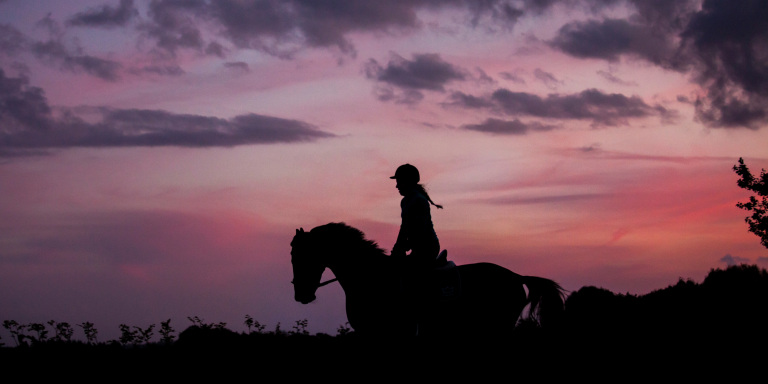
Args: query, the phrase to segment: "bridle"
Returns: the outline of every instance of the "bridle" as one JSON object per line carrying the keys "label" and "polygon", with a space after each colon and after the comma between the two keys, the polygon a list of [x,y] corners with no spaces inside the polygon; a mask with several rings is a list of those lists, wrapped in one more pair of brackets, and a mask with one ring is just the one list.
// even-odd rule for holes
{"label": "bridle", "polygon": [[[319,283],[315,289],[319,288],[332,283],[338,281],[338,278],[334,278],[332,279],[331,279],[321,283]],[[302,227],[301,229],[297,229],[296,232],[297,235],[305,233]],[[294,284],[294,282],[292,279],[291,284]]]}
{"label": "bridle", "polygon": [[[338,278],[333,278],[324,282],[318,283],[318,284],[315,289],[325,286],[334,282],[338,281]],[[289,283],[294,284],[295,284],[293,280]]]}
{"label": "bridle", "polygon": [[[324,282],[318,284],[317,288],[319,288],[332,283],[338,281],[338,278],[334,278],[329,280],[328,280]],[[294,284],[294,282],[293,280],[289,283]]]}

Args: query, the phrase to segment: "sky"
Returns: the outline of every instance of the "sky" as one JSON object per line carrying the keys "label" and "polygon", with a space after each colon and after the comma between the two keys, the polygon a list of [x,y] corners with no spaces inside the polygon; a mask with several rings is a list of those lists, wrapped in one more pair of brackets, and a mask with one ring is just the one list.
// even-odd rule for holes
{"label": "sky", "polygon": [[308,331],[334,334],[345,322],[343,290],[336,284],[320,288],[317,301],[306,306],[293,301],[289,244],[296,230],[339,221],[356,227],[387,251],[393,246],[400,223],[399,196],[389,176],[404,162],[417,166],[433,200],[446,208],[431,213],[442,246],[456,264],[491,261],[521,274],[552,278],[570,291],[593,285],[621,293],[644,294],[688,278],[700,283],[710,270],[741,262],[768,267],[768,253],[744,221],[748,213],[735,206],[750,195],[738,187],[732,168],[741,156],[755,174],[768,165],[768,2],[752,0],[371,0],[119,0],[0,0],[0,321],[94,323],[102,341],[118,338],[118,324],[144,327],[169,319],[178,332],[190,325],[192,316],[242,332],[245,314],[272,329],[290,330],[299,320],[308,319]]}

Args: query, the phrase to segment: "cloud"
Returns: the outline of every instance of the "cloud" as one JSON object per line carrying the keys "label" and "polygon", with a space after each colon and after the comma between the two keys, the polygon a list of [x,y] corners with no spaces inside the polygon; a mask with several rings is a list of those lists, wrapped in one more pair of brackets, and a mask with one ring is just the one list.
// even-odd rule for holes
{"label": "cloud", "polygon": [[504,79],[512,82],[518,84],[522,85],[526,84],[525,80],[521,77],[519,73],[520,71],[518,70],[514,72],[501,72],[499,75]]}
{"label": "cloud", "polygon": [[464,129],[487,133],[502,135],[524,135],[532,131],[546,131],[554,129],[555,127],[533,122],[534,123],[524,123],[517,119],[510,121],[495,119],[491,118],[482,123],[478,124],[463,125],[462,128]]}
{"label": "cloud", "polygon": [[76,73],[84,72],[90,75],[109,81],[116,81],[119,77],[119,71],[123,68],[121,64],[115,61],[103,59],[94,56],[71,53],[64,45],[61,41],[50,40],[46,42],[35,42],[32,46],[32,51],[37,57],[43,61],[57,66],[61,69]]}
{"label": "cloud", "polygon": [[696,64],[696,79],[707,91],[707,96],[700,99],[697,105],[697,117],[704,122],[715,127],[746,127],[756,129],[759,125],[768,122],[768,8],[763,1],[746,1],[735,7],[731,2],[720,0],[705,1],[702,9],[693,15],[690,22],[682,33],[683,43]]}
{"label": "cloud", "polygon": [[103,5],[99,7],[90,9],[86,11],[78,13],[71,17],[67,22],[67,24],[75,26],[100,27],[107,27],[105,28],[124,26],[132,19],[138,16],[138,10],[134,7],[133,0],[120,0],[119,4],[117,8],[107,5]]}
{"label": "cloud", "polygon": [[41,88],[28,86],[28,79],[24,77],[14,78],[5,77],[4,71],[0,68],[0,134],[16,134],[28,130],[47,130],[52,126],[51,109]]}
{"label": "cloud", "polygon": [[151,74],[165,76],[182,76],[185,72],[178,64],[172,63],[165,63],[163,64],[152,64],[140,66],[133,67],[127,70],[127,72],[136,75]]}
{"label": "cloud", "polygon": [[652,106],[647,104],[638,96],[629,97],[614,93],[609,94],[595,89],[586,90],[579,93],[566,95],[554,94],[543,97],[534,94],[522,92],[515,92],[502,88],[497,90],[490,95],[479,97],[457,92],[452,93],[449,98],[449,102],[443,105],[477,109],[488,109],[495,112],[513,116],[527,116],[554,119],[582,119],[592,120],[594,124],[612,126],[627,123],[629,118],[643,118],[653,116],[660,116],[664,121],[674,117],[674,112],[659,105]]}
{"label": "cloud", "polygon": [[203,18],[208,7],[203,0],[194,0],[184,2],[170,1],[152,1],[149,6],[148,14],[151,20],[142,24],[139,29],[144,31],[148,37],[155,40],[158,48],[173,55],[180,49],[185,48],[203,51],[204,43],[201,30],[197,27],[197,19]]}
{"label": "cloud", "polygon": [[201,25],[212,26],[216,33],[225,38],[236,47],[242,49],[256,49],[281,57],[289,58],[297,51],[306,48],[333,48],[346,55],[356,56],[356,50],[348,35],[355,33],[390,33],[420,29],[424,23],[419,17],[419,13],[425,10],[433,11],[446,10],[457,11],[466,16],[465,20],[473,26],[512,25],[526,13],[539,14],[552,6],[557,1],[527,0],[522,2],[507,0],[469,1],[465,0],[358,1],[272,0],[219,0],[215,1],[193,0],[182,2],[174,0],[155,0],[150,3],[149,20],[144,26],[148,36],[155,40],[160,48],[173,52],[180,48],[198,49],[204,45]]}
{"label": "cloud", "polygon": [[[427,91],[444,92],[446,84],[456,81],[463,81],[470,77],[468,72],[443,60],[436,54],[414,54],[412,60],[408,60],[398,55],[393,53],[391,58],[385,67],[372,58],[367,62],[364,69],[367,78],[371,79],[383,85],[383,89],[378,90],[380,100],[387,101],[398,98],[402,102],[406,100],[417,101],[423,98],[421,91]],[[403,90],[405,96],[400,97],[396,96],[393,87]]]}
{"label": "cloud", "polygon": [[26,37],[14,27],[6,24],[0,24],[0,57],[5,56],[12,57],[25,50],[26,42]]}
{"label": "cloud", "polygon": [[83,147],[170,146],[201,147],[227,147],[239,145],[302,142],[335,136],[305,122],[255,114],[243,114],[230,119],[214,117],[171,113],[166,111],[131,109],[91,108],[63,109],[57,115],[48,104],[42,89],[30,86],[26,78],[9,78],[0,68],[0,156],[8,157],[40,153],[41,149]]}
{"label": "cloud", "polygon": [[48,40],[36,41],[29,38],[13,27],[8,25],[0,25],[0,57],[5,56],[10,58],[19,59],[22,54],[29,53],[44,63],[72,73],[85,73],[109,81],[116,81],[119,77],[122,66],[119,62],[100,58],[83,53],[83,49],[75,43],[68,46],[64,42],[64,32],[59,24],[48,15],[36,24],[46,29],[49,34]]}
{"label": "cloud", "polygon": [[544,85],[551,89],[555,89],[558,86],[563,84],[563,82],[557,78],[554,74],[545,71],[537,67],[534,72],[534,76],[537,80],[541,81]]}
{"label": "cloud", "polygon": [[632,81],[626,81],[616,76],[611,72],[607,71],[600,70],[596,73],[608,81],[615,84],[630,86],[635,86],[639,85],[636,82]]}
{"label": "cloud", "polygon": [[420,90],[444,91],[444,85],[452,81],[463,80],[468,76],[464,70],[444,61],[436,54],[413,54],[413,60],[405,59],[394,53],[392,58],[384,68],[372,58],[366,66],[366,75],[370,78],[380,82],[387,83],[399,87]]}
{"label": "cloud", "polygon": [[250,69],[249,65],[245,62],[226,62],[228,63],[224,63],[224,67],[231,71],[238,73],[249,73]]}
{"label": "cloud", "polygon": [[[695,103],[697,120],[709,126],[719,128],[743,128],[758,129],[768,121],[768,8],[762,0],[751,0],[740,2],[737,8],[730,0],[709,0],[702,2],[691,0],[666,2],[658,1],[625,0],[638,12],[627,19],[610,19],[573,22],[564,25],[550,42],[551,46],[575,57],[616,61],[625,56],[642,59],[664,68],[690,74],[692,78],[704,91]],[[597,9],[604,2],[586,1]]]}
{"label": "cloud", "polygon": [[631,54],[658,64],[666,61],[673,49],[666,36],[660,36],[649,26],[620,19],[607,19],[600,21],[591,20],[584,22],[579,21],[568,23],[559,29],[557,36],[549,43],[554,47],[573,56],[583,58],[594,58],[612,61],[617,61],[621,55]]}
{"label": "cloud", "polygon": [[747,264],[751,262],[749,259],[744,258],[730,255],[731,254],[727,254],[718,261],[725,262],[727,266],[731,266],[739,264]]}

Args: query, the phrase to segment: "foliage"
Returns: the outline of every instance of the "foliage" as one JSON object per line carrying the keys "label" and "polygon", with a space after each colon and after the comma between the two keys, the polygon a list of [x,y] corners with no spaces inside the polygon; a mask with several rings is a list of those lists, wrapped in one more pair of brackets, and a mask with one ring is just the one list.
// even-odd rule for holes
{"label": "foliage", "polygon": [[348,321],[346,323],[339,326],[337,330],[337,335],[340,336],[344,336],[348,335],[353,332]]}
{"label": "foliage", "polygon": [[147,328],[143,329],[135,326],[134,328],[136,331],[136,340],[137,344],[145,344],[149,342],[154,334],[154,330],[155,324],[150,324]]}
{"label": "foliage", "polygon": [[225,322],[213,323],[207,323],[205,322],[197,316],[193,316],[195,317],[188,317],[188,321],[189,319],[193,324],[194,325],[204,329],[223,329],[227,326]]}
{"label": "foliage", "polygon": [[308,320],[306,319],[302,319],[304,320],[297,320],[292,328],[292,332],[288,332],[293,335],[309,335],[309,332],[307,330],[308,324]]}
{"label": "foliage", "polygon": [[98,342],[97,340],[97,336],[98,332],[93,323],[87,322],[80,324],[77,325],[83,329],[88,344],[94,344]]}
{"label": "foliage", "polygon": [[741,177],[737,183],[739,187],[756,193],[758,197],[750,196],[749,201],[737,203],[737,207],[752,212],[751,216],[746,217],[745,220],[749,225],[749,231],[755,234],[761,238],[761,244],[768,249],[768,175],[764,169],[761,172],[759,178],[754,176],[745,164],[742,158],[739,158],[738,164],[733,167],[733,170]]}
{"label": "foliage", "polygon": [[137,338],[137,331],[129,326],[125,324],[120,324],[119,327],[121,334],[119,340],[121,344],[126,345],[130,344],[134,344]]}
{"label": "foliage", "polygon": [[62,341],[71,341],[71,338],[74,333],[73,328],[66,322],[56,322],[53,320],[51,320],[47,323],[52,327],[53,327],[56,333],[53,340]]}
{"label": "foliage", "polygon": [[161,327],[160,331],[161,337],[161,341],[166,344],[170,344],[173,342],[174,338],[173,332],[175,331],[170,325],[171,319],[166,320],[168,321],[161,322]]}
{"label": "foliage", "polygon": [[37,334],[37,338],[32,338],[33,342],[43,342],[47,341],[48,332],[44,324],[40,323],[32,323],[28,325],[28,329],[33,332]]}
{"label": "foliage", "polygon": [[264,329],[266,326],[255,320],[249,315],[245,315],[246,320],[245,320],[244,324],[246,325],[249,334],[252,333],[251,329],[255,329],[256,334],[257,333],[262,333]]}
{"label": "foliage", "polygon": [[22,325],[17,322],[13,320],[3,320],[3,327],[8,330],[11,334],[17,347],[23,342],[23,331],[26,326]]}
{"label": "foliage", "polygon": [[[519,320],[511,334],[507,332],[508,324],[488,324],[490,328],[515,338],[504,345],[523,344],[535,348],[560,339],[563,344],[594,351],[625,345],[641,346],[694,343],[711,343],[746,340],[753,344],[768,342],[768,336],[762,330],[768,318],[768,271],[755,266],[741,265],[711,270],[701,284],[681,278],[676,284],[644,295],[616,294],[603,288],[584,287],[570,294],[565,304],[565,322],[562,328],[550,330],[533,321]],[[246,314],[244,324],[249,332],[238,333],[225,328],[225,323],[208,323],[196,316],[187,318],[194,324],[175,338],[170,318],[160,323],[161,344],[151,344],[155,328],[154,323],[145,328],[120,324],[120,340],[101,344],[96,343],[97,332],[92,323],[86,322],[77,325],[85,332],[87,343],[71,342],[72,328],[67,323],[49,321],[47,330],[42,323],[21,324],[12,320],[4,320],[2,326],[11,333],[18,349],[48,351],[60,351],[85,346],[92,351],[105,351],[110,348],[130,347],[130,351],[167,351],[162,347],[191,348],[200,351],[210,348],[220,351],[263,353],[270,356],[289,351],[301,350],[303,355],[317,355],[306,352],[306,348],[317,348],[323,355],[328,348],[343,348],[347,350],[365,340],[356,336],[349,323],[339,326],[336,337],[323,334],[309,337],[307,319],[296,321],[289,332],[283,331],[279,322],[273,332],[264,332],[265,326]],[[501,336],[488,341],[504,343],[505,337]],[[402,340],[392,339],[392,343],[401,346]],[[734,335],[733,329],[739,329],[741,337]],[[142,345],[152,348],[133,348]],[[700,335],[708,335],[704,341]],[[451,343],[460,341],[451,338]]]}

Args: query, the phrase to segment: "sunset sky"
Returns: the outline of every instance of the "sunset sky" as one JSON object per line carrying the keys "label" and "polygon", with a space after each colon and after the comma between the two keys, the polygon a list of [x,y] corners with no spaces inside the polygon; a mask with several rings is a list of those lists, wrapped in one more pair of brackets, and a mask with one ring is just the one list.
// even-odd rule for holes
{"label": "sunset sky", "polygon": [[488,260],[522,274],[552,278],[571,291],[590,284],[623,293],[643,294],[689,278],[699,283],[710,269],[743,262],[768,267],[768,252],[743,221],[748,214],[734,205],[750,195],[738,187],[732,167],[742,156],[754,174],[768,167],[768,3],[764,0],[368,0],[79,0],[0,0],[0,321],[95,323],[101,342],[119,337],[118,324],[146,327],[169,319],[178,332],[187,327],[191,315],[241,331],[245,314],[273,328],[290,329],[297,320],[308,319],[309,331],[333,333],[344,323],[343,293],[337,284],[320,289],[317,302],[304,306],[293,301],[289,244],[296,229],[342,221],[356,227],[390,251],[400,223],[399,196],[390,177],[403,162],[417,166],[433,199],[446,209],[431,211],[436,231],[451,260],[461,264]]}

